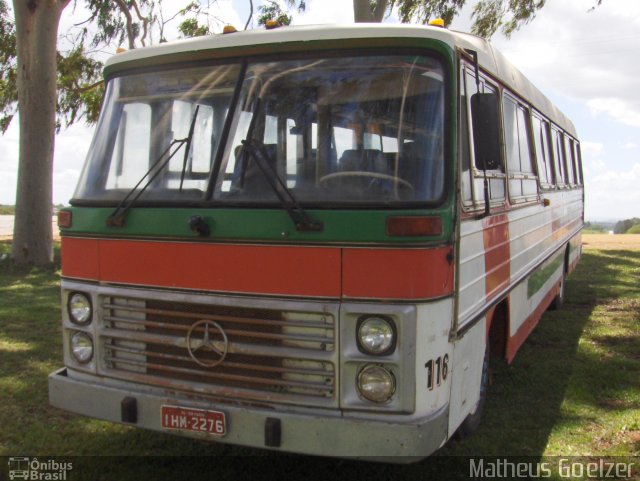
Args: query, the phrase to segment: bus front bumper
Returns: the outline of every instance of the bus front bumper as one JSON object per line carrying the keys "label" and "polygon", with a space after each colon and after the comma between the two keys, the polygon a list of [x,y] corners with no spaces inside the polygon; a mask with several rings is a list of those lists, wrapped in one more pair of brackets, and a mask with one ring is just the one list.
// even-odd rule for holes
{"label": "bus front bumper", "polygon": [[[288,412],[192,399],[181,393],[168,394],[161,389],[144,386],[144,391],[134,384],[124,382],[117,387],[105,384],[97,377],[90,381],[70,378],[67,369],[63,368],[49,375],[49,401],[54,407],[93,418],[131,425],[156,431],[175,433],[196,439],[297,453],[337,457],[369,458],[373,460],[400,463],[414,462],[429,455],[441,446],[447,438],[448,420],[448,405],[428,417],[404,423],[352,418],[342,416]],[[163,405],[177,405],[184,408],[220,411],[226,414],[227,434],[222,437],[200,432],[171,430],[163,427],[160,412]],[[135,405],[135,422],[124,422],[126,417],[123,402]],[[273,445],[273,432],[269,432],[275,420],[279,433],[277,445]]]}

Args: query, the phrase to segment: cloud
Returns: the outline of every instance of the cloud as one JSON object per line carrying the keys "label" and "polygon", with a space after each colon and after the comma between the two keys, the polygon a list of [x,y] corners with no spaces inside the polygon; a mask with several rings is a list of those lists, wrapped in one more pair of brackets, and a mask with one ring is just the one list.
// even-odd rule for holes
{"label": "cloud", "polygon": [[[640,162],[636,162],[628,171],[607,171],[591,176],[587,176],[585,181],[587,220],[614,220],[638,217],[638,207],[640,203],[640,190],[638,186],[640,182]],[[615,204],[611,203],[613,197]]]}
{"label": "cloud", "polygon": [[598,116],[602,114],[606,114],[611,118],[621,123],[634,127],[640,127],[640,109],[636,110],[633,105],[619,98],[597,98],[587,101],[587,105],[593,116]]}
{"label": "cloud", "polygon": [[594,2],[585,0],[564,0],[560,2],[547,2],[534,21],[514,34],[509,41],[499,34],[493,39],[498,48],[544,91],[555,93],[577,101],[586,106],[588,110],[597,115],[603,115],[616,122],[635,127],[640,127],[640,98],[637,94],[637,79],[640,72],[634,59],[640,49],[640,35],[637,30],[640,19],[640,2],[634,1],[616,2],[605,2],[593,11],[586,13]]}

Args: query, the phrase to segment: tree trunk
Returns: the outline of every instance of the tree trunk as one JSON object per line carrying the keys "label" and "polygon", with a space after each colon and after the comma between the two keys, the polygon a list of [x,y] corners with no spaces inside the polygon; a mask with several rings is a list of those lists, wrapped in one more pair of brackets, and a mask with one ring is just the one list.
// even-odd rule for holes
{"label": "tree trunk", "polygon": [[370,0],[353,0],[354,14],[354,20],[356,23],[381,22],[387,9],[388,0],[376,0],[374,8],[372,8]]}
{"label": "tree trunk", "polygon": [[57,32],[61,13],[70,0],[14,0],[18,73],[17,78],[18,94],[19,128],[20,134],[18,176],[12,257],[17,264],[49,265],[53,261],[52,236],[52,191],[57,91],[56,64]]}

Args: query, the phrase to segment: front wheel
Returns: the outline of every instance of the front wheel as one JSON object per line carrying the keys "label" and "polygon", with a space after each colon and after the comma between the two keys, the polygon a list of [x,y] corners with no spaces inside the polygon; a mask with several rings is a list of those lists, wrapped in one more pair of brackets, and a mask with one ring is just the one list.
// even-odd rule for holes
{"label": "front wheel", "polygon": [[483,411],[486,403],[487,393],[490,383],[490,348],[488,340],[487,342],[483,362],[480,389],[480,396],[474,412],[467,415],[457,431],[458,437],[462,439],[471,435],[477,431],[480,425]]}

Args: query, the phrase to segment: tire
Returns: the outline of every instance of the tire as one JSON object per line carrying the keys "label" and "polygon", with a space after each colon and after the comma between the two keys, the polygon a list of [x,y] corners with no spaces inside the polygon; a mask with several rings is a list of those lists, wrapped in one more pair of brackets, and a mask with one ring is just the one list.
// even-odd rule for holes
{"label": "tire", "polygon": [[563,270],[562,278],[561,276],[559,291],[551,303],[549,307],[550,310],[559,310],[564,305],[565,299],[565,274]]}
{"label": "tire", "polygon": [[491,370],[490,369],[490,351],[489,340],[487,340],[484,357],[481,377],[480,392],[480,397],[478,403],[474,412],[467,415],[467,416],[461,424],[457,432],[457,437],[463,439],[471,435],[477,431],[480,425],[483,412],[486,403],[487,393],[490,383]]}

